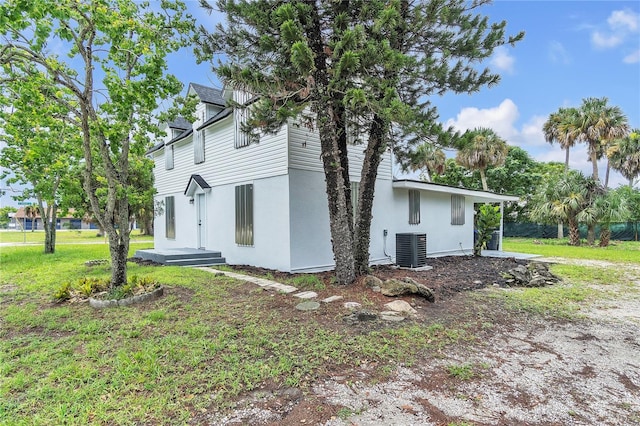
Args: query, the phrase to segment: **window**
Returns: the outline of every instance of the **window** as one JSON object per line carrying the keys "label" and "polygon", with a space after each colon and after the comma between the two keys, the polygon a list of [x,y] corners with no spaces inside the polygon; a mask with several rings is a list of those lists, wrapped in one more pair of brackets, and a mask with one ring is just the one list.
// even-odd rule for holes
{"label": "window", "polygon": [[172,145],[165,147],[165,168],[166,170],[170,170],[174,168],[174,147],[175,146]]}
{"label": "window", "polygon": [[199,131],[195,131],[194,136],[194,164],[199,164],[205,162],[205,138],[204,129]]}
{"label": "window", "polygon": [[465,225],[465,197],[460,195],[451,195],[451,225]]}
{"label": "window", "polygon": [[409,190],[409,224],[420,224],[420,192],[417,190]]}
{"label": "window", "polygon": [[235,241],[238,245],[247,246],[252,246],[254,241],[253,240],[253,185],[251,184],[235,186],[235,214],[236,224]]}
{"label": "window", "polygon": [[241,105],[246,106],[244,107],[236,107],[234,112],[235,128],[235,148],[241,148],[250,145],[251,141],[251,136],[247,132],[243,131],[243,127],[247,125],[249,111],[245,104],[250,100],[251,96],[249,93],[243,92],[236,92],[236,102]]}
{"label": "window", "polygon": [[352,207],[353,219],[354,225],[356,220],[358,208],[359,186],[359,182],[351,182],[351,203]]}
{"label": "window", "polygon": [[175,239],[175,204],[173,196],[165,197],[165,212],[166,238]]}

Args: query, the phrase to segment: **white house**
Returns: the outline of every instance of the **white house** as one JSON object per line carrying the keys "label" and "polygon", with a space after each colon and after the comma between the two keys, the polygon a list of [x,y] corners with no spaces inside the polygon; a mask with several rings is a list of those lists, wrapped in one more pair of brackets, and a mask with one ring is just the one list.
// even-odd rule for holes
{"label": "white house", "polygon": [[[183,119],[167,124],[167,137],[148,152],[155,163],[156,202],[162,209],[155,219],[155,250],[141,251],[136,255],[162,261],[181,253],[186,259],[212,252],[230,264],[245,264],[291,272],[307,272],[331,269],[334,265],[329,228],[329,219],[319,139],[316,132],[292,123],[286,125],[275,135],[261,135],[258,142],[250,141],[240,129],[244,111],[227,107],[227,101],[231,96],[237,102],[246,101],[240,93],[229,90],[222,91],[192,83],[188,92],[199,97],[196,114],[197,120],[192,124]],[[474,203],[516,201],[517,197],[506,196],[410,180],[394,180],[392,173],[392,154],[387,152],[379,167],[374,200],[370,250],[371,264],[396,262],[396,244],[397,234],[426,234],[426,255],[472,253],[474,237]],[[363,155],[358,145],[349,151],[351,180],[358,183]],[[203,264],[216,262],[210,259],[198,261]]]}

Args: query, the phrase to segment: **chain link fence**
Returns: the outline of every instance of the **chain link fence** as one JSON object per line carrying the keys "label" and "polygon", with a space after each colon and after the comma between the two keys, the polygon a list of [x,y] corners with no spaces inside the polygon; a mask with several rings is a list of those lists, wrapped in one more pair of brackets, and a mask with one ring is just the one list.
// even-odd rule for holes
{"label": "chain link fence", "polygon": [[[503,237],[543,238],[557,238],[557,225],[547,225],[531,223],[526,223],[504,222]],[[610,226],[612,240],[629,241],[638,241],[640,232],[640,222],[628,222],[626,223],[615,223]],[[580,238],[586,238],[588,228],[584,225],[580,225]],[[568,227],[564,224],[563,230],[563,234],[566,238],[569,233]],[[596,236],[600,236],[600,227],[596,226]]]}

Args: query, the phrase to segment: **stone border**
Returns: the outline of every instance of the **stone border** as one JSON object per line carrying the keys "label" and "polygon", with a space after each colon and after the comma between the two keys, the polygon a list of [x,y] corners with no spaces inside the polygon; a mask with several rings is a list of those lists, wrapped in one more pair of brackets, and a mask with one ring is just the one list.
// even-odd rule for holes
{"label": "stone border", "polygon": [[141,294],[126,298],[121,299],[103,300],[93,298],[89,298],[89,304],[94,308],[98,309],[121,306],[126,306],[147,301],[154,300],[162,296],[164,292],[164,288],[162,286],[148,293]]}

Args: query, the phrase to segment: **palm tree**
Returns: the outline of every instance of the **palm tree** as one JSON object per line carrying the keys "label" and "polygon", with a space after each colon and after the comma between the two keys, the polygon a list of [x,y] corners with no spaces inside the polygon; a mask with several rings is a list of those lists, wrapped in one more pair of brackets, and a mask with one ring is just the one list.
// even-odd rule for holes
{"label": "palm tree", "polygon": [[31,219],[31,231],[34,232],[36,225],[35,221],[40,212],[39,206],[36,204],[32,204],[25,207],[24,210],[25,217],[27,217]]}
{"label": "palm tree", "polygon": [[506,158],[508,151],[508,146],[506,142],[495,133],[492,129],[486,128],[478,128],[466,132],[462,136],[458,145],[458,152],[456,156],[456,162],[461,165],[471,170],[478,170],[481,178],[483,190],[487,191],[486,170],[488,166],[499,166],[503,164]]}
{"label": "palm tree", "polygon": [[546,222],[557,223],[565,220],[569,226],[569,245],[580,245],[579,225],[578,216],[588,204],[589,196],[588,185],[590,181],[579,172],[570,170],[562,175],[552,176],[541,184],[531,200],[533,207],[529,214],[531,219],[536,222]]}
{"label": "palm tree", "polygon": [[417,148],[416,151],[410,154],[408,168],[413,171],[421,170],[421,178],[428,182],[432,182],[431,177],[434,172],[439,175],[445,172],[446,155],[443,150],[432,144],[424,143]]}
{"label": "palm tree", "polygon": [[[584,99],[579,110],[580,115],[578,124],[579,132],[579,138],[587,143],[590,160],[592,162],[593,172],[592,176],[594,180],[599,181],[597,161],[603,154],[606,150],[606,148],[613,140],[624,137],[629,131],[629,127],[627,118],[619,107],[615,106],[608,106],[608,100],[605,96],[601,98],[588,98]],[[608,187],[608,166],[604,187]]]}
{"label": "palm tree", "polygon": [[629,182],[629,186],[633,187],[634,180],[640,175],[640,129],[633,129],[630,134],[625,137],[620,139],[616,139],[607,151],[607,156],[613,169],[619,171]]}
{"label": "palm tree", "polygon": [[607,247],[610,241],[611,231],[610,227],[611,223],[627,221],[631,214],[628,201],[623,191],[615,190],[610,190],[596,199],[595,206],[599,215],[599,220],[601,228],[599,245],[602,247]]}
{"label": "palm tree", "polygon": [[579,111],[575,108],[559,108],[557,112],[550,114],[549,119],[543,124],[543,129],[545,140],[550,143],[558,142],[561,148],[566,151],[565,160],[565,171],[569,169],[569,156],[570,148],[574,146],[579,135],[578,127]]}

